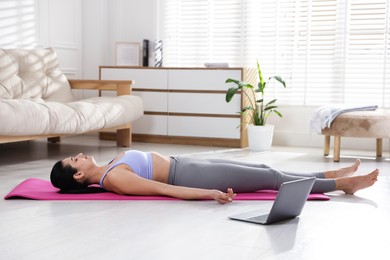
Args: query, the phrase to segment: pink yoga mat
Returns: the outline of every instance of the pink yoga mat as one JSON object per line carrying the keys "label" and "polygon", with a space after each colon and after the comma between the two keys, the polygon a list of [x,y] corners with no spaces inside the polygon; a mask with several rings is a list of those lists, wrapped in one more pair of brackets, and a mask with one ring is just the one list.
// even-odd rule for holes
{"label": "pink yoga mat", "polygon": [[[138,196],[120,195],[109,192],[86,194],[62,194],[58,193],[58,189],[52,186],[50,182],[46,180],[35,178],[29,178],[18,185],[3,198],[6,199],[22,199],[45,200],[178,200],[178,199],[169,197],[159,196]],[[278,192],[269,190],[260,191],[251,193],[238,193],[235,200],[274,200]],[[307,200],[329,200],[330,198],[323,194],[310,194]]]}

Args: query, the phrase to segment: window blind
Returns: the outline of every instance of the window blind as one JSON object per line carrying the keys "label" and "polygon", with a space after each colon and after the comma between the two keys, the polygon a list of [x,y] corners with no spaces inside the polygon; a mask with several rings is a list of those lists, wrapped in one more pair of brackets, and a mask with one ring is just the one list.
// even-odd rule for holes
{"label": "window blind", "polygon": [[208,62],[227,62],[234,66],[240,66],[241,36],[241,0],[203,0],[195,1],[170,0],[165,1],[164,10],[164,66],[203,66]]}
{"label": "window blind", "polygon": [[36,27],[35,20],[36,18],[35,1],[33,0],[16,1],[12,0],[2,0],[0,3],[0,18],[2,22],[2,26],[0,32],[0,43],[3,48],[28,47],[34,47],[36,44]]}
{"label": "window blind", "polygon": [[332,103],[365,104],[375,104],[385,107],[390,107],[390,41],[389,0],[356,0],[352,1],[330,0],[194,0],[163,0],[163,16],[164,66],[191,66],[202,67],[207,62],[227,62],[232,67],[255,67],[257,58],[260,63],[265,77],[279,75],[287,80],[288,88],[269,88],[269,95],[278,98],[280,103],[313,106]]}
{"label": "window blind", "polygon": [[386,99],[385,91],[386,93],[390,87],[386,79],[388,76],[388,69],[386,74],[386,68],[390,65],[387,58],[389,54],[388,31],[388,1],[351,1],[348,7],[347,22],[348,25],[346,29],[347,35],[345,46],[345,81],[344,94],[346,102],[355,103],[365,102],[372,103],[382,103],[389,107],[390,103]]}

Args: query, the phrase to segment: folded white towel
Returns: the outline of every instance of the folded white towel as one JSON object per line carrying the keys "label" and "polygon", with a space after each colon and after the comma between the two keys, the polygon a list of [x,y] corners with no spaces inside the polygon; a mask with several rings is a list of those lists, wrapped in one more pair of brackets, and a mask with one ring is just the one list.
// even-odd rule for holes
{"label": "folded white towel", "polygon": [[339,115],[343,113],[355,111],[374,111],[379,107],[376,105],[368,105],[360,106],[352,105],[348,105],[342,104],[344,105],[326,105],[319,108],[314,111],[311,118],[310,123],[310,131],[321,135],[321,130],[325,128],[330,126],[334,119]]}

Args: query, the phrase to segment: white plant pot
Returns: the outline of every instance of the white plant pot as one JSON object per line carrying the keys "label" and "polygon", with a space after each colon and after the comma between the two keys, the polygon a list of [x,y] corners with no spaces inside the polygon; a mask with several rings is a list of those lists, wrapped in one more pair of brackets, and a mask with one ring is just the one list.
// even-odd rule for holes
{"label": "white plant pot", "polygon": [[248,138],[249,148],[250,150],[259,151],[266,151],[271,149],[273,136],[274,129],[274,125],[257,126],[255,125],[248,125],[247,130],[248,128]]}

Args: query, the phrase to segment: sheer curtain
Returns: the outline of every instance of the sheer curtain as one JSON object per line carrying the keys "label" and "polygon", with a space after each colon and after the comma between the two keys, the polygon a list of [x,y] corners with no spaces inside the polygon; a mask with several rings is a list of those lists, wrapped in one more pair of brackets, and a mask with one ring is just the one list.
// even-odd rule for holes
{"label": "sheer curtain", "polygon": [[254,67],[258,58],[265,76],[281,75],[288,83],[288,89],[269,88],[281,103],[292,105],[317,105],[333,103],[364,104],[376,104],[383,107],[390,107],[390,41],[389,0],[356,0],[352,1],[340,0],[161,0],[161,5],[164,48],[164,66],[187,67],[203,67],[205,62],[226,62],[232,67]]}

